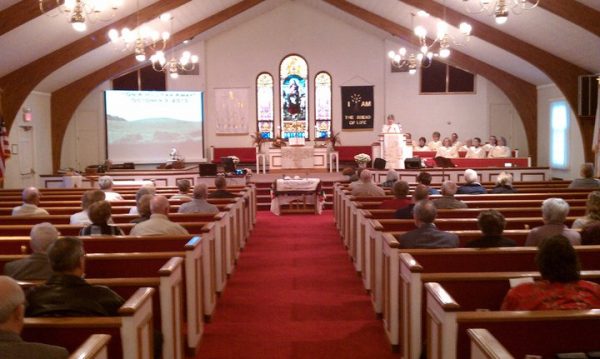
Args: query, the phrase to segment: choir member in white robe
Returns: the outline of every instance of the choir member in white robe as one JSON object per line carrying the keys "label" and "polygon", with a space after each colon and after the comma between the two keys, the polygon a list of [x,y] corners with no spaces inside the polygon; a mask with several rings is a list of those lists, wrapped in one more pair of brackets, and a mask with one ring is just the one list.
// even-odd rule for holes
{"label": "choir member in white robe", "polygon": [[386,124],[383,125],[381,133],[400,133],[401,131],[400,127],[399,125],[395,123],[395,119],[394,115],[390,114],[391,115],[388,115],[386,120]]}
{"label": "choir member in white robe", "polygon": [[451,136],[451,140],[452,146],[456,148],[457,151],[459,151],[463,145],[463,143],[457,139],[459,138],[459,137],[457,133],[452,133]]}
{"label": "choir member in white robe", "polygon": [[484,148],[480,146],[481,142],[481,138],[476,137],[474,138],[473,139],[473,144],[472,146],[468,148],[465,158],[485,158],[486,156],[486,152]]}
{"label": "choir member in white robe", "polygon": [[489,152],[492,149],[498,145],[497,137],[493,135],[492,134],[489,138],[489,142],[482,146],[485,150]]}
{"label": "choir member in white robe", "polygon": [[488,157],[491,158],[507,158],[512,157],[512,153],[511,148],[507,146],[507,142],[505,138],[504,137],[500,137],[498,145],[496,146],[488,152]]}
{"label": "choir member in white robe", "polygon": [[427,146],[425,137],[420,137],[418,141],[418,143],[416,143],[413,149],[413,152],[418,151],[431,151],[431,149]]}
{"label": "choir member in white robe", "polygon": [[432,135],[432,142],[431,140],[428,144],[428,148],[429,146],[430,150],[435,151],[440,147],[442,146],[442,142],[440,139],[441,136],[439,132],[438,131],[434,131]]}
{"label": "choir member in white robe", "polygon": [[436,156],[434,157],[454,158],[458,158],[458,152],[456,148],[457,147],[452,146],[451,140],[447,137],[443,139],[443,145],[437,149]]}

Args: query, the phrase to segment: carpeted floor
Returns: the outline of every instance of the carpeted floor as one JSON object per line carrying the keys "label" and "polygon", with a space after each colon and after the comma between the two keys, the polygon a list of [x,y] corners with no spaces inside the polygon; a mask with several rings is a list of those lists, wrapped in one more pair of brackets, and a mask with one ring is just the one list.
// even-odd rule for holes
{"label": "carpeted floor", "polygon": [[245,249],[242,253],[235,271],[218,303],[212,322],[207,326],[196,358],[401,358],[399,354],[392,354],[381,323],[375,316],[369,299],[353,267],[336,231],[332,211],[326,211],[321,215],[286,215],[279,217],[264,211],[258,213],[257,224]]}

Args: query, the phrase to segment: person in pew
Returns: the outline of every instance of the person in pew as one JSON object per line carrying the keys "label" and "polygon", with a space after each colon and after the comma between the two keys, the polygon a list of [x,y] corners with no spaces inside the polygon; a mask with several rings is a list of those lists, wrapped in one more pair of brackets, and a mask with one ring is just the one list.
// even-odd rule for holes
{"label": "person in pew", "polygon": [[227,185],[226,178],[223,176],[217,176],[215,179],[214,183],[216,188],[216,191],[214,191],[208,194],[208,198],[233,198],[237,196],[233,193],[227,190]]}
{"label": "person in pew", "polygon": [[113,184],[113,179],[109,176],[101,176],[98,180],[98,184],[101,191],[105,192],[105,200],[110,202],[115,201],[122,201],[123,197],[118,193],[112,190]]}
{"label": "person in pew", "polygon": [[456,147],[452,146],[452,144],[450,138],[446,137],[445,137],[442,142],[442,146],[438,147],[435,157],[453,158],[457,158],[459,157],[458,152]]}
{"label": "person in pew", "polygon": [[85,236],[101,236],[106,235],[110,236],[119,235],[124,235],[123,231],[118,227],[114,225],[110,225],[109,221],[112,215],[110,202],[106,201],[100,201],[92,204],[89,208],[89,217],[92,223],[89,225],[81,229],[80,235]]}
{"label": "person in pew", "polygon": [[193,200],[189,202],[182,204],[179,208],[178,213],[198,213],[215,214],[219,212],[218,207],[213,204],[207,202],[208,189],[205,183],[200,183],[194,186],[193,195]]}
{"label": "person in pew", "polygon": [[409,188],[409,184],[405,181],[400,180],[393,184],[392,191],[394,195],[395,199],[384,200],[380,206],[381,209],[397,209],[406,207],[411,204],[411,199],[408,198]]}
{"label": "person in pew", "polygon": [[83,279],[85,274],[85,254],[81,240],[75,237],[66,237],[53,242],[48,251],[48,256],[54,273],[44,284],[33,287],[27,292],[27,301],[26,316],[33,317],[106,316],[118,316],[118,311],[124,302],[123,298],[105,286],[91,285]]}
{"label": "person in pew", "polygon": [[350,185],[352,195],[355,196],[367,197],[374,196],[385,196],[385,192],[383,188],[380,187],[373,183],[372,178],[372,172],[367,169],[363,169],[360,173],[359,181],[353,182]]}
{"label": "person in pew", "polygon": [[437,151],[438,148],[442,146],[442,141],[440,140],[441,136],[441,134],[437,131],[436,131],[432,133],[432,141],[430,141],[427,145],[431,151]]}
{"label": "person in pew", "polygon": [[585,227],[580,231],[581,237],[581,245],[600,245],[600,222],[596,222]]}
{"label": "person in pew", "polygon": [[90,190],[85,192],[82,196],[82,211],[76,213],[70,216],[70,225],[88,225],[92,223],[89,217],[88,209],[90,205],[97,202],[105,200],[105,193],[100,190]]}
{"label": "person in pew", "polygon": [[508,158],[512,157],[512,153],[511,149],[507,145],[507,141],[505,137],[500,137],[498,141],[498,145],[495,146],[488,151],[488,158]]}
{"label": "person in pew", "polygon": [[454,195],[456,194],[457,190],[457,185],[453,181],[447,180],[442,183],[441,193],[442,195],[441,197],[433,200],[433,202],[437,209],[449,209],[468,208],[467,204],[460,200],[456,199]]}
{"label": "person in pew", "polygon": [[542,202],[542,213],[544,225],[531,229],[526,239],[525,246],[538,246],[546,239],[553,236],[561,235],[569,239],[570,243],[573,245],[577,245],[581,244],[581,238],[580,233],[572,229],[569,229],[564,223],[569,211],[569,206],[567,202],[560,198],[548,198]]}
{"label": "person in pew", "polygon": [[381,187],[386,188],[393,188],[394,184],[399,180],[399,174],[393,169],[389,169],[386,175],[386,181],[384,181],[381,185]]}
{"label": "person in pew", "polygon": [[474,137],[472,141],[472,146],[470,146],[467,150],[467,152],[465,158],[485,158],[486,156],[486,151],[481,145],[481,139],[478,137]]}
{"label": "person in pew", "polygon": [[153,184],[149,185],[145,185],[141,187],[140,187],[136,193],[136,206],[131,207],[129,213],[131,215],[139,215],[138,203],[143,196],[148,194],[153,195],[155,194],[156,190]]}
{"label": "person in pew", "polygon": [[40,216],[49,215],[49,213],[44,209],[38,207],[40,201],[41,195],[39,191],[36,187],[28,187],[23,190],[22,195],[23,204],[20,206],[14,207],[12,211],[12,216]]}
{"label": "person in pew", "polygon": [[478,226],[483,235],[481,238],[470,241],[466,244],[466,247],[477,248],[506,247],[512,247],[516,246],[516,242],[514,240],[503,237],[502,234],[506,225],[506,221],[503,215],[499,211],[493,210],[483,210],[478,216]]}
{"label": "person in pew", "polygon": [[138,212],[138,217],[130,221],[130,223],[139,223],[147,220],[151,217],[150,203],[154,195],[149,194],[145,194],[147,195],[142,196],[138,202],[137,204]]}
{"label": "person in pew", "polygon": [[577,255],[568,238],[560,235],[550,237],[540,244],[536,258],[536,263],[543,280],[521,284],[509,290],[502,303],[501,310],[569,310],[600,309],[600,285],[589,281],[580,280],[580,265]]}
{"label": "person in pew", "polygon": [[568,187],[569,189],[586,188],[600,188],[600,180],[594,178],[594,165],[591,163],[585,163],[581,165],[580,174],[583,177],[575,179],[570,183]]}
{"label": "person in pew", "polygon": [[600,191],[595,191],[588,194],[587,198],[586,207],[586,214],[584,217],[578,218],[574,221],[571,227],[573,229],[582,229],[590,225],[600,223]]}
{"label": "person in pew", "polygon": [[4,267],[4,274],[21,281],[32,280],[47,280],[52,274],[52,269],[48,258],[47,251],[48,247],[58,238],[59,234],[58,230],[51,224],[47,222],[43,222],[32,227],[30,234],[30,246],[32,251],[31,255],[25,258],[6,263]]}
{"label": "person in pew", "polygon": [[404,207],[398,208],[394,215],[394,218],[399,219],[413,219],[413,213],[415,205],[420,202],[428,199],[429,195],[428,188],[422,184],[418,184],[415,188],[412,195],[412,201],[409,205]]}
{"label": "person in pew", "polygon": [[437,229],[434,223],[437,214],[437,210],[431,201],[423,200],[414,206],[413,216],[417,229],[407,232],[402,235],[396,236],[401,248],[453,248],[458,246],[459,242],[458,235],[443,231]]}
{"label": "person in pew", "polygon": [[149,219],[135,225],[131,230],[130,235],[135,236],[158,235],[189,235],[188,231],[183,227],[177,223],[170,221],[168,217],[170,205],[166,197],[161,195],[157,195],[152,198],[150,202],[150,207],[151,215]]}
{"label": "person in pew", "polygon": [[179,193],[174,195],[169,198],[172,200],[176,200],[189,201],[193,198],[189,195],[189,191],[191,187],[190,181],[186,179],[179,179],[181,180],[177,180],[177,185]]}
{"label": "person in pew", "polygon": [[424,171],[421,171],[417,177],[416,179],[417,183],[426,186],[428,191],[429,195],[439,195],[440,191],[434,188],[430,187],[432,179],[432,175],[428,172]]}
{"label": "person in pew", "polygon": [[427,145],[427,141],[425,137],[421,137],[418,139],[418,143],[414,145],[413,151],[431,151],[431,150]]}
{"label": "person in pew", "polygon": [[0,312],[0,358],[36,359],[40,358],[49,359],[65,359],[69,357],[68,351],[64,348],[47,344],[28,342],[23,341],[20,334],[24,326],[25,300],[24,292],[15,280],[6,276],[0,276]]}
{"label": "person in pew", "polygon": [[491,193],[517,193],[518,191],[512,185],[512,175],[503,171],[498,175],[496,179],[496,183],[495,187],[491,190]]}
{"label": "person in pew", "polygon": [[487,193],[486,189],[478,181],[478,175],[476,171],[472,169],[468,169],[464,171],[465,184],[460,186],[459,186],[457,190],[457,194],[471,194],[469,195],[483,194]]}

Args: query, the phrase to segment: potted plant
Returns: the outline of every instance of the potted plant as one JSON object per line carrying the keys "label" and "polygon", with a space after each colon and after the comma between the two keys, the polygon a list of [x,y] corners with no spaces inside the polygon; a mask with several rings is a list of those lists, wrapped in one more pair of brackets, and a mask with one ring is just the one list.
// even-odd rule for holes
{"label": "potted plant", "polygon": [[251,134],[250,137],[252,138],[252,142],[255,147],[257,148],[257,153],[262,153],[262,144],[266,142],[267,140],[266,138],[262,137],[261,132],[257,130],[255,134]]}
{"label": "potted plant", "polygon": [[332,133],[332,134],[327,140],[331,149],[331,151],[335,151],[335,148],[337,144],[341,144],[340,136],[341,132],[337,132],[339,133]]}

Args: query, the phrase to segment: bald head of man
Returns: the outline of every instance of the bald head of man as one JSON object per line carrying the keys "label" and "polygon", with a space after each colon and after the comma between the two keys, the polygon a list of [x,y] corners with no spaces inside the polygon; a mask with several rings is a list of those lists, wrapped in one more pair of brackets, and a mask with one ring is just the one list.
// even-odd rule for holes
{"label": "bald head of man", "polygon": [[23,190],[22,194],[22,198],[24,203],[38,205],[40,200],[40,194],[39,190],[35,187],[28,187]]}
{"label": "bald head of man", "polygon": [[170,205],[166,197],[161,195],[157,195],[159,196],[154,196],[150,202],[150,209],[152,214],[159,214],[168,215],[170,207]]}
{"label": "bald head of man", "polygon": [[49,246],[58,238],[59,234],[58,230],[50,223],[46,222],[37,224],[32,227],[30,234],[31,242],[30,241],[31,248],[34,253],[46,253]]}
{"label": "bald head of man", "polygon": [[194,186],[193,195],[194,199],[206,199],[206,198],[208,194],[208,189],[207,185],[203,183],[200,183]]}
{"label": "bald head of man", "polygon": [[0,276],[0,298],[0,331],[12,332],[18,334],[20,333],[23,327],[25,307],[25,296],[23,291],[15,280],[7,276]]}

